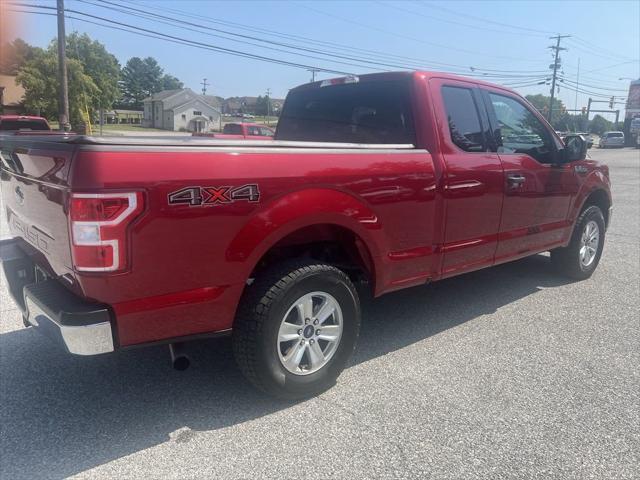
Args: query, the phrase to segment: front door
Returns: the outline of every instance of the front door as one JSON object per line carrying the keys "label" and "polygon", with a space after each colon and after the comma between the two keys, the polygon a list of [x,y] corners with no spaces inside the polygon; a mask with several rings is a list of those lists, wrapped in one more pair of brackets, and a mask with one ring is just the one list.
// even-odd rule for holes
{"label": "front door", "polygon": [[488,117],[478,90],[474,84],[459,81],[432,79],[430,83],[434,96],[434,105],[437,110],[439,136],[442,140],[441,149],[446,167],[442,195],[444,200],[445,226],[441,272],[444,277],[488,266],[493,263],[497,242],[501,207],[503,199],[503,170],[498,154],[492,151]]}
{"label": "front door", "polygon": [[570,225],[567,220],[570,203],[577,190],[578,185],[576,174],[570,165],[557,164],[558,151],[562,145],[536,111],[516,96],[504,91],[483,88],[483,95],[488,108],[494,134],[504,169],[504,199],[496,259],[496,263],[550,248],[561,244]]}

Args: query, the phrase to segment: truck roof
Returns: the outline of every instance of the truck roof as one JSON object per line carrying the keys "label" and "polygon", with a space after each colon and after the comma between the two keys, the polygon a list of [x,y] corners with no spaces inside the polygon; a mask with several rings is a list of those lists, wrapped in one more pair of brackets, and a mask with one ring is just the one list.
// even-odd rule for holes
{"label": "truck roof", "polygon": [[342,80],[350,78],[357,78],[357,82],[379,81],[405,79],[413,77],[418,77],[426,79],[435,78],[448,79],[475,83],[475,84],[498,88],[512,92],[513,90],[504,86],[479,79],[462,76],[444,72],[428,71],[398,71],[394,72],[387,72],[338,77],[304,84],[298,86],[291,89],[291,91],[294,91],[330,85],[335,82],[337,85]]}
{"label": "truck roof", "polygon": [[0,115],[0,121],[3,120],[33,120],[40,121],[38,120],[45,121],[46,123],[46,118],[38,116],[22,115]]}

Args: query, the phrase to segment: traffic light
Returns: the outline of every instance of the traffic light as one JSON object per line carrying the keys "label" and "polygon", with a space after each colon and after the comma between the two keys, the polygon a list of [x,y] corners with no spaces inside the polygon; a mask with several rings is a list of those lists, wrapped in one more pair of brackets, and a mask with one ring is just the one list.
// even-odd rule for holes
{"label": "traffic light", "polygon": [[616,97],[612,96],[609,103],[609,108],[612,109],[613,109],[614,105],[614,102],[615,98]]}

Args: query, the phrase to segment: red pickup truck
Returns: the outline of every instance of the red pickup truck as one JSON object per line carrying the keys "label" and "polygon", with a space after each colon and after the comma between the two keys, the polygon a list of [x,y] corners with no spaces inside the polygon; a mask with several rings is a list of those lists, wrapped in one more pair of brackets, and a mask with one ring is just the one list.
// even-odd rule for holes
{"label": "red pickup truck", "polygon": [[58,340],[70,353],[89,355],[160,342],[169,344],[177,369],[189,365],[180,345],[193,338],[230,334],[238,366],[251,382],[264,391],[280,397],[297,398],[312,395],[333,385],[354,349],[360,326],[359,290],[376,296],[551,250],[551,263],[566,275],[580,280],[591,276],[599,262],[612,209],[608,167],[586,158],[586,144],[580,136],[567,136],[564,143],[531,105],[511,90],[474,80],[434,72],[374,74],[310,83],[289,91],[273,142],[119,137],[8,137],[2,140],[1,184],[6,218],[15,237],[2,243],[0,252],[10,291],[24,313],[25,322]]}
{"label": "red pickup truck", "polygon": [[274,135],[274,131],[270,128],[259,124],[251,123],[229,123],[224,125],[222,133],[211,133],[195,132],[191,135],[201,137],[210,137],[219,139],[236,140],[244,139],[251,140],[262,140],[273,139]]}

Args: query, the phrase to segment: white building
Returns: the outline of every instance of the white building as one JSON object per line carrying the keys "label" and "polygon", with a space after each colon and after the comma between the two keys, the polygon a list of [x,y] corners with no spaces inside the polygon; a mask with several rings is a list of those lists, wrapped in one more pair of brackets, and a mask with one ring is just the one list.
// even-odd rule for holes
{"label": "white building", "polygon": [[188,89],[168,90],[156,93],[144,100],[144,114],[142,124],[143,126],[175,131],[206,132],[221,129],[221,117],[218,99],[212,96],[199,95]]}

